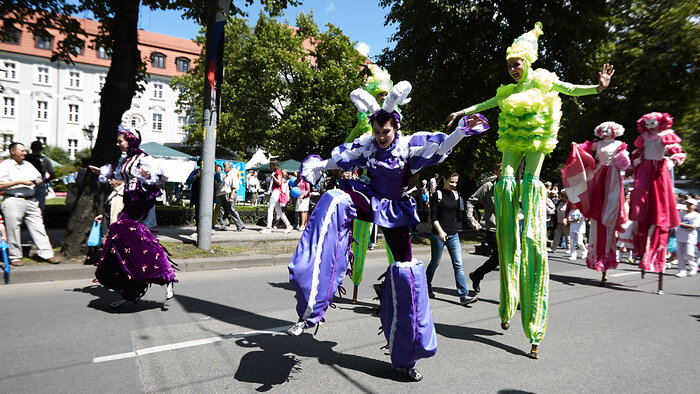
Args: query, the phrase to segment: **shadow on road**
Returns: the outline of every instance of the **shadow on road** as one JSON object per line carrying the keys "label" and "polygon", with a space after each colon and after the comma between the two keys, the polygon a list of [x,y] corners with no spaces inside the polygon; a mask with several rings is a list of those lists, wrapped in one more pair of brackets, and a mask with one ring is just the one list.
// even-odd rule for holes
{"label": "shadow on road", "polygon": [[435,326],[437,334],[450,338],[478,342],[504,350],[512,354],[517,355],[527,356],[526,352],[508,345],[496,341],[485,337],[488,336],[502,336],[503,334],[495,331],[469,327],[450,325],[439,323],[435,323]]}
{"label": "shadow on road", "polygon": [[[291,379],[294,373],[301,371],[300,363],[295,356],[318,358],[319,363],[334,367],[339,374],[347,377],[350,383],[358,385],[341,370],[351,369],[376,377],[400,381],[407,381],[406,374],[393,368],[390,363],[360,356],[339,353],[332,349],[338,343],[326,341],[317,341],[311,334],[304,334],[299,337],[292,337],[282,334],[260,334],[238,339],[235,344],[242,347],[261,349],[246,354],[242,357],[234,379],[241,381],[262,384],[256,391],[266,391]],[[246,310],[178,294],[175,299],[190,313],[204,314],[220,321],[255,330],[270,330],[271,328],[291,326],[292,322],[263,316]],[[369,391],[369,388],[357,386],[364,391]],[[229,337],[235,337],[232,333]]]}
{"label": "shadow on road", "polygon": [[294,288],[293,288],[291,283],[287,281],[288,282],[268,282],[268,283],[271,287],[284,289],[285,290],[294,291]]}
{"label": "shadow on road", "polygon": [[359,314],[368,315],[374,315],[379,316],[379,300],[375,303],[360,301],[353,302],[351,298],[346,298],[340,299],[335,296],[334,301],[338,309],[343,310],[350,310],[355,313]]}
{"label": "shadow on road", "polygon": [[117,308],[111,308],[110,303],[117,301],[122,300],[121,296],[107,289],[100,285],[96,284],[80,288],[76,288],[71,291],[76,292],[80,292],[90,294],[98,298],[91,300],[87,306],[94,309],[113,314],[121,314],[139,312],[152,309],[158,309],[167,310],[162,302],[147,300],[140,300],[139,302],[135,303],[128,301]]}
{"label": "shadow on road", "polygon": [[389,362],[374,359],[356,355],[339,353],[332,349],[338,344],[330,341],[317,341],[311,334],[304,334],[298,337],[291,337],[280,334],[275,335],[264,334],[240,339],[236,341],[236,345],[247,348],[260,348],[261,351],[251,351],[242,357],[234,378],[239,381],[261,384],[257,391],[266,391],[293,378],[294,374],[301,373],[302,369],[300,362],[295,356],[316,358],[320,364],[329,366],[359,390],[365,392],[371,392],[371,388],[363,386],[342,370],[354,370],[378,378],[399,381],[408,381],[405,373],[393,368]]}
{"label": "shadow on road", "polygon": [[[588,278],[579,277],[575,276],[570,276],[558,274],[550,274],[550,279],[554,281],[559,282],[565,285],[573,286],[577,284],[582,285],[596,287],[600,287],[600,280]],[[631,288],[627,286],[611,282],[609,279],[605,284],[604,288],[608,289],[624,291],[638,292],[642,292],[644,291],[635,288]]]}

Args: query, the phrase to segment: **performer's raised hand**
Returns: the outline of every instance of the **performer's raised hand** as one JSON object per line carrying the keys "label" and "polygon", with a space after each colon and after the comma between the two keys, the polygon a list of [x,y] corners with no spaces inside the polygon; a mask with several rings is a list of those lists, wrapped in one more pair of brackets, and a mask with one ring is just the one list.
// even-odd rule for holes
{"label": "performer's raised hand", "polygon": [[454,122],[456,120],[464,116],[465,116],[464,112],[460,110],[461,111],[454,112],[449,115],[446,119],[445,121],[446,125],[446,129],[449,130]]}
{"label": "performer's raised hand", "polygon": [[612,77],[614,73],[614,69],[612,64],[607,64],[607,63],[603,65],[601,72],[598,73],[598,79],[599,83],[597,89],[598,92],[601,92],[606,89],[609,85]]}

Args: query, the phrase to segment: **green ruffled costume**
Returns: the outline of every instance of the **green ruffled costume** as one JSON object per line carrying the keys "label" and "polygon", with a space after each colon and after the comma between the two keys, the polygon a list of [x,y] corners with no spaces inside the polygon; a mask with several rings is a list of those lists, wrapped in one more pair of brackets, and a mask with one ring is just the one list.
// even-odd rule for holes
{"label": "green ruffled costume", "polygon": [[[499,316],[504,324],[509,322],[516,311],[519,299],[521,306],[521,318],[524,332],[532,344],[539,344],[546,331],[548,314],[549,276],[547,259],[546,214],[546,188],[539,178],[539,168],[525,173],[521,183],[516,180],[514,172],[523,156],[535,153],[546,155],[553,151],[557,143],[557,135],[562,114],[559,93],[574,96],[597,94],[597,85],[582,86],[559,81],[557,75],[544,69],[530,70],[530,66],[537,58],[537,37],[542,34],[542,25],[538,22],[534,29],[517,38],[508,50],[507,59],[523,58],[523,76],[518,83],[499,87],[495,97],[464,110],[466,116],[499,106],[497,149],[503,153],[503,175],[495,187],[495,200],[500,277]],[[518,216],[521,211],[524,217],[521,238]]]}
{"label": "green ruffled costume", "polygon": [[498,118],[498,135],[497,146],[499,151],[534,152],[548,154],[553,151],[557,143],[557,135],[562,114],[559,93],[574,96],[597,94],[596,85],[576,85],[559,81],[557,75],[544,69],[535,69],[529,78],[525,76],[516,84],[505,85],[498,88],[495,97],[466,109],[466,116],[498,106],[501,111]]}

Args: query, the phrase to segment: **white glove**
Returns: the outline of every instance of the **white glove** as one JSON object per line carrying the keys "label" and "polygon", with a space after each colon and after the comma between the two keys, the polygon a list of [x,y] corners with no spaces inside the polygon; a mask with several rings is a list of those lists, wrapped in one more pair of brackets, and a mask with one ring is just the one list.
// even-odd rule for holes
{"label": "white glove", "polygon": [[364,113],[368,112],[373,113],[379,110],[380,107],[375,98],[368,92],[362,88],[354,89],[350,94],[350,98],[357,108],[360,111]]}
{"label": "white glove", "polygon": [[411,84],[407,81],[401,81],[394,86],[386,98],[383,105],[383,109],[387,112],[391,113],[395,111],[397,104],[404,104],[408,102],[407,98],[410,93],[412,89]]}

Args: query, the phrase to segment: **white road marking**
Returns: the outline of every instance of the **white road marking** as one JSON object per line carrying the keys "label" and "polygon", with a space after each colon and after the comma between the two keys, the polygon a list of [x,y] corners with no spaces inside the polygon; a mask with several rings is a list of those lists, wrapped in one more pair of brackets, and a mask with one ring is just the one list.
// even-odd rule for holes
{"label": "white road marking", "polygon": [[636,272],[629,272],[614,274],[610,275],[610,277],[617,277],[635,275],[639,275],[642,273],[638,271]]}
{"label": "white road marking", "polygon": [[148,354],[157,353],[172,350],[198,346],[225,341],[225,340],[243,338],[256,335],[265,334],[272,334],[282,332],[290,327],[288,326],[281,327],[273,328],[267,330],[245,332],[240,334],[232,334],[176,343],[140,349],[132,352],[121,353],[112,355],[97,357],[93,358],[92,363],[98,363],[136,357]]}

